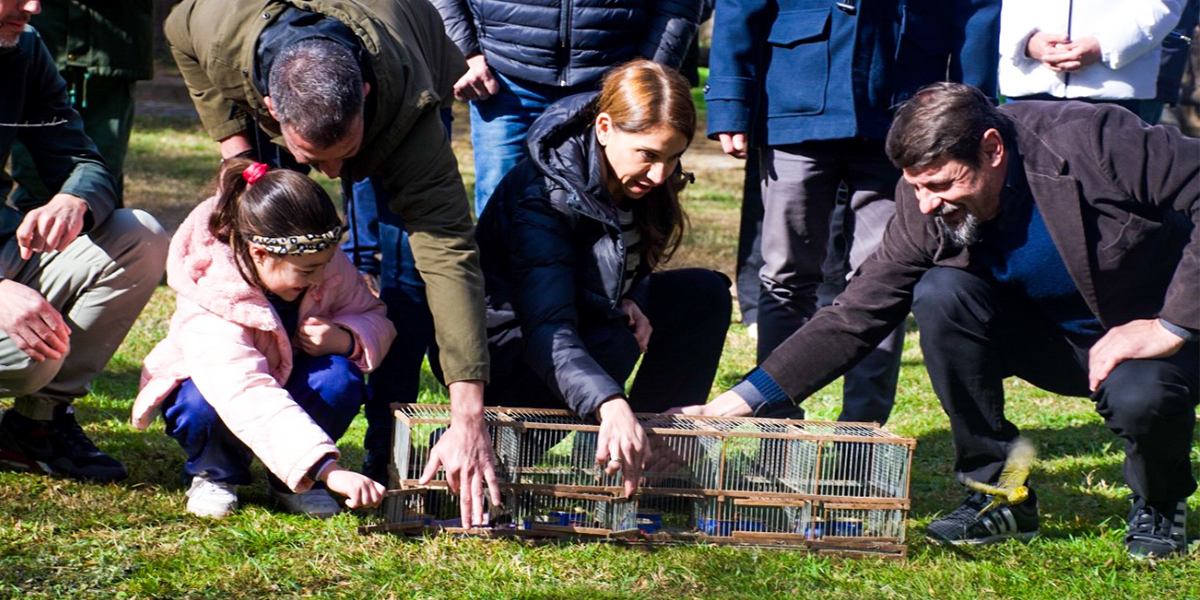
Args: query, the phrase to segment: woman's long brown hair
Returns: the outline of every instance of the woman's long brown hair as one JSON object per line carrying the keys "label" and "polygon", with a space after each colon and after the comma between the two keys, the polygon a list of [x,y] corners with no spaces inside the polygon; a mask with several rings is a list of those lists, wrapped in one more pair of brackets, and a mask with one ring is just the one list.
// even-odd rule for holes
{"label": "woman's long brown hair", "polygon": [[[596,102],[596,114],[608,113],[615,127],[624,133],[640,133],[666,126],[684,135],[690,146],[696,127],[697,117],[688,81],[675,70],[649,60],[641,59],[626,63],[611,70],[604,77],[600,94]],[[688,222],[679,200],[679,194],[687,184],[687,175],[677,170],[665,183],[649,191],[640,201],[633,203],[632,210],[641,239],[643,260],[652,269],[668,261],[681,243]]]}

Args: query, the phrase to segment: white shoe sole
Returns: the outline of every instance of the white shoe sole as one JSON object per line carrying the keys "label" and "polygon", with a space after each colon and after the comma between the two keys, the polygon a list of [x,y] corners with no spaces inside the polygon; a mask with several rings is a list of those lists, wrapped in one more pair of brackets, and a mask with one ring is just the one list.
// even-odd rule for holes
{"label": "white shoe sole", "polygon": [[218,519],[227,517],[237,509],[237,504],[227,507],[223,506],[219,507],[209,506],[194,506],[189,502],[187,509],[189,513],[199,517]]}

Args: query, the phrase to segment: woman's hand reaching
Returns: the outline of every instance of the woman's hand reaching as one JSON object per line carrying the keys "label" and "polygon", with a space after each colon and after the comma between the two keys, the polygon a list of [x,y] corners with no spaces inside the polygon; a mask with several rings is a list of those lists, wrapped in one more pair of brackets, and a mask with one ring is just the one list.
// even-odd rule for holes
{"label": "woman's hand reaching", "polygon": [[615,396],[603,403],[597,411],[601,423],[597,442],[596,463],[604,467],[606,474],[610,476],[621,470],[625,495],[628,499],[636,491],[644,464],[650,459],[651,454],[645,431],[635,417],[626,399],[620,396]]}

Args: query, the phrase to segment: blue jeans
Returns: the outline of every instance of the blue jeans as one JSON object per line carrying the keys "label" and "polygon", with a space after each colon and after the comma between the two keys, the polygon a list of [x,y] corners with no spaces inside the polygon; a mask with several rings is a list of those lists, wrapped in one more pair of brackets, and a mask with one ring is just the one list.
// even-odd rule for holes
{"label": "blue jeans", "polygon": [[[206,474],[211,480],[236,485],[248,484],[251,480],[249,467],[254,455],[244,443],[231,433],[212,407],[204,398],[190,378],[182,382],[162,404],[166,433],[177,441],[187,454],[186,472],[191,475]],[[329,355],[316,358],[297,352],[292,373],[283,387],[334,442],[343,435],[367,398],[368,394],[363,375],[357,366],[345,357]],[[270,484],[279,491],[291,491],[276,476],[270,475]],[[289,432],[280,430],[273,435],[286,436]]]}
{"label": "blue jeans", "polygon": [[[361,272],[372,275],[381,275],[382,254],[387,251],[381,244],[381,228],[393,227],[403,230],[404,222],[387,207],[390,196],[382,186],[376,186],[371,178],[356,182],[342,181],[343,198],[350,230],[346,240],[342,244],[342,248]],[[441,109],[440,115],[449,138],[453,120],[451,108]],[[400,252],[411,254],[406,235],[401,237],[403,245]],[[385,216],[382,224],[379,218],[380,214]],[[395,239],[395,235],[388,238]]]}
{"label": "blue jeans", "polygon": [[527,156],[526,135],[533,122],[553,103],[567,96],[589,90],[591,86],[562,87],[524,82],[510,78],[493,70],[500,87],[499,91],[486,100],[470,101],[470,127],[472,144],[474,148],[475,180],[475,200],[476,216],[481,215],[494,190],[509,170]]}
{"label": "blue jeans", "polygon": [[[393,421],[388,407],[391,402],[415,403],[419,390],[421,365],[427,351],[433,343],[434,331],[433,322],[426,298],[425,286],[418,272],[402,219],[387,208],[388,192],[369,179],[354,184],[353,204],[356,211],[368,207],[373,208],[379,248],[380,299],[386,304],[388,317],[394,324],[398,334],[389,351],[368,380],[368,386],[372,393],[364,408],[367,425],[363,446],[369,462],[386,465],[389,456]],[[363,210],[354,216],[362,223]],[[359,269],[368,273],[361,264]]]}

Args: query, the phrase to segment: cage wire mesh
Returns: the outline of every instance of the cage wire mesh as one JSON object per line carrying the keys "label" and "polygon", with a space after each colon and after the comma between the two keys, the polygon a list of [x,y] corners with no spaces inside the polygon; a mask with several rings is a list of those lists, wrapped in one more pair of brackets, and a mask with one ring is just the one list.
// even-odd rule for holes
{"label": "cage wire mesh", "polygon": [[[909,473],[915,440],[894,435],[873,424],[835,423],[753,418],[722,418],[676,415],[636,415],[646,431],[651,451],[635,497],[623,499],[621,474],[608,475],[595,459],[599,426],[564,410],[490,407],[484,413],[496,458],[496,471],[504,502],[488,509],[491,526],[516,530],[606,536],[634,532],[647,542],[700,541],[820,546],[825,543],[854,552],[903,553],[904,522],[909,506]],[[457,501],[447,491],[444,474],[441,470],[427,486],[417,484],[432,449],[450,422],[449,407],[444,405],[393,405],[396,419],[390,489],[383,513],[387,523],[414,528],[457,527]]]}

